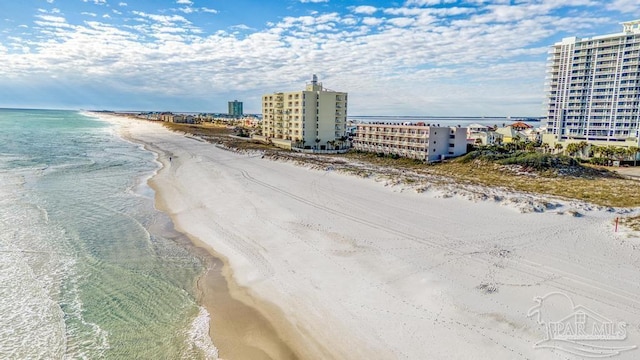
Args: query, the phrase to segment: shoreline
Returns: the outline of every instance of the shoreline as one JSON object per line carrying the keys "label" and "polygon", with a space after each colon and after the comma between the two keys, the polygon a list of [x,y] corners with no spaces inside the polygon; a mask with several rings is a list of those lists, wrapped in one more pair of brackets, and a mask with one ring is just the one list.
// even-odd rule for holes
{"label": "shoreline", "polygon": [[[157,183],[157,179],[164,171],[168,171],[168,163],[169,153],[153,145],[133,138],[127,134],[120,132],[120,136],[129,141],[143,146],[146,150],[156,154],[156,160],[161,166],[146,182],[154,192],[154,206],[170,218],[172,230],[189,239],[190,243],[187,249],[203,261],[206,269],[195,281],[196,301],[208,311],[210,317],[209,326],[209,336],[218,350],[220,359],[240,359],[249,358],[253,360],[292,360],[301,358],[280,335],[271,322],[286,323],[277,307],[249,294],[248,289],[235,283],[232,270],[227,259],[205,242],[190,234],[178,225],[175,218],[162,199],[162,192]],[[242,330],[250,327],[250,339]],[[283,331],[282,324],[279,330]]]}

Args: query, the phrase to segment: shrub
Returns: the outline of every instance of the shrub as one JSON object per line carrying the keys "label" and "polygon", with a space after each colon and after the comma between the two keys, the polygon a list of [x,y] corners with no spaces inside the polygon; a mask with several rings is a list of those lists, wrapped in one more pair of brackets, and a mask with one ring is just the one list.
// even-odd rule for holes
{"label": "shrub", "polygon": [[608,159],[601,157],[594,157],[589,160],[589,161],[591,164],[600,165],[607,165],[609,161]]}
{"label": "shrub", "polygon": [[576,166],[580,166],[576,160],[570,157],[562,155],[548,154],[534,152],[520,151],[513,153],[507,153],[489,150],[479,150],[466,154],[458,159],[459,162],[466,163],[477,160],[489,162],[494,162],[501,165],[519,165],[535,169],[540,171],[555,168]]}
{"label": "shrub", "polygon": [[576,160],[570,157],[562,155],[545,154],[535,153],[517,153],[513,156],[498,160],[496,162],[502,165],[519,165],[535,169],[540,171],[555,168],[580,166]]}

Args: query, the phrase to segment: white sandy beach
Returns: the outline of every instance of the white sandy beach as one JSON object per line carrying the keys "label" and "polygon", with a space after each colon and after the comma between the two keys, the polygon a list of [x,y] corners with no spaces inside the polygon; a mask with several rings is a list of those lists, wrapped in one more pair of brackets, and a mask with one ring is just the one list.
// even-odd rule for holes
{"label": "white sandy beach", "polygon": [[[625,340],[596,339],[590,344],[608,349],[625,347],[614,359],[640,359],[640,350],[625,348],[640,345],[640,238],[628,232],[613,233],[612,220],[617,214],[603,210],[584,211],[581,217],[557,214],[565,208],[539,213],[521,213],[514,208],[489,201],[475,202],[456,197],[442,198],[435,192],[418,193],[384,185],[374,181],[329,171],[321,171],[223,150],[211,144],[170,132],[159,124],[120,118],[116,120],[130,138],[155,147],[165,167],[154,178],[159,197],[179,228],[204,242],[228,259],[235,282],[247,288],[251,295],[279,308],[287,322],[275,322],[275,326],[302,358],[367,359],[580,359],[566,351],[533,347],[545,338],[545,327],[528,315],[537,298],[556,291],[570,297],[576,310],[579,305],[615,324],[627,322]],[[542,314],[570,315],[571,310],[558,305]]]}

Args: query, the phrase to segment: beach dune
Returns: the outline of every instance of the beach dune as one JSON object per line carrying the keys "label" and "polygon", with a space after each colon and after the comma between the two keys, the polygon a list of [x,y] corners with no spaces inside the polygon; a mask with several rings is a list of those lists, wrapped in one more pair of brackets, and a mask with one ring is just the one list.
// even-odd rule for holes
{"label": "beach dune", "polygon": [[[614,322],[627,322],[624,345],[640,345],[640,252],[637,238],[622,238],[612,232],[610,212],[595,210],[578,217],[551,212],[523,214],[510,207],[487,201],[473,202],[465,199],[437,197],[437,193],[420,194],[365,179],[328,171],[320,171],[224,150],[205,142],[168,131],[159,124],[125,119],[115,120],[127,137],[157,152],[164,166],[152,180],[159,206],[170,214],[177,228],[214,249],[230,265],[229,280],[234,283],[232,294],[263,316],[295,357],[313,359],[421,359],[434,358],[477,359],[573,358],[570,352],[535,347],[546,335],[544,325],[528,313],[538,298],[555,291],[565,294],[574,302]],[[289,350],[263,345],[265,357],[277,358]],[[638,349],[621,352],[618,358],[639,358]],[[226,330],[212,328],[213,340],[224,359],[224,346],[216,341],[216,331]]]}

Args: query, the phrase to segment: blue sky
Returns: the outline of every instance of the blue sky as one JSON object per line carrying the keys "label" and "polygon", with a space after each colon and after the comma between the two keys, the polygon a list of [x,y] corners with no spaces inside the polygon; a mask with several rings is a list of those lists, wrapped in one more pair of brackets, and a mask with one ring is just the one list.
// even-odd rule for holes
{"label": "blue sky", "polygon": [[237,99],[244,102],[245,112],[260,113],[260,95],[271,92],[299,90],[316,73],[327,88],[349,92],[349,114],[354,115],[513,116],[539,116],[543,114],[545,63],[549,46],[567,36],[583,37],[621,32],[620,22],[640,18],[640,2],[635,0],[435,0],[372,1],[364,0],[121,0],[1,0],[0,8],[0,107],[71,108],[226,112],[227,101]]}

